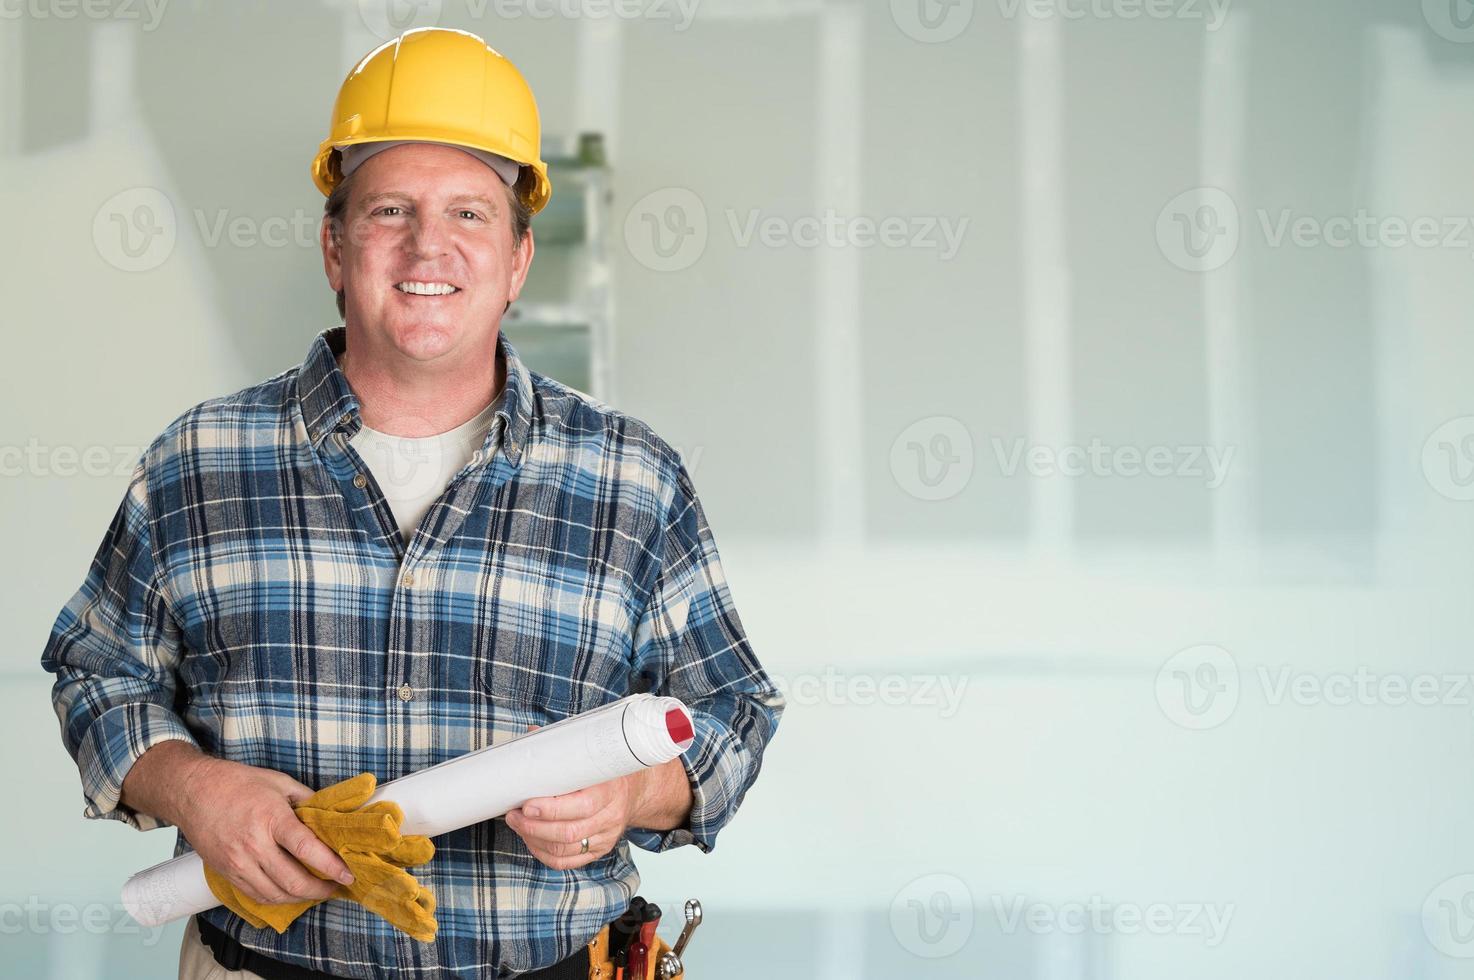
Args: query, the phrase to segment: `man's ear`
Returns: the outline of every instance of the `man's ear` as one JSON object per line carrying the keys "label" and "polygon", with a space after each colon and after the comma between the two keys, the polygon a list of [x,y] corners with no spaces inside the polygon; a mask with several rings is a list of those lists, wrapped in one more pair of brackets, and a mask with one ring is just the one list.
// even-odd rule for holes
{"label": "man's ear", "polygon": [[323,255],[325,272],[331,289],[336,292],[342,289],[342,254],[341,237],[333,226],[331,220],[325,216],[320,227],[319,237]]}
{"label": "man's ear", "polygon": [[532,231],[529,226],[520,244],[514,251],[514,258],[511,278],[509,283],[508,304],[517,299],[522,289],[529,272],[535,250]]}

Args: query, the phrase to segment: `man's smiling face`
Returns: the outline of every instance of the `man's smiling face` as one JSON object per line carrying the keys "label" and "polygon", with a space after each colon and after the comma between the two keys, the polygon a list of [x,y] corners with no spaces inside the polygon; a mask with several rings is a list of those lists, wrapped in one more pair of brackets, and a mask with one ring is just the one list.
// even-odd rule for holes
{"label": "man's smiling face", "polygon": [[519,295],[534,251],[530,234],[514,249],[508,188],[490,167],[458,148],[429,144],[405,144],[371,156],[354,172],[341,235],[336,241],[324,230],[325,267],[331,288],[346,292],[346,320],[370,348],[395,350],[406,358],[427,363],[458,351],[481,351],[493,343],[503,311]]}

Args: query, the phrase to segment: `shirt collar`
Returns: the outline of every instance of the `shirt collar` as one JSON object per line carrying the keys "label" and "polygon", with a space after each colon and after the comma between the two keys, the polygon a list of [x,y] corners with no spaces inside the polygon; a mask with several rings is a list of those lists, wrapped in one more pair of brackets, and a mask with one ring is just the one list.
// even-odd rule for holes
{"label": "shirt collar", "polygon": [[[359,403],[336,359],[346,345],[346,327],[339,325],[325,330],[315,338],[297,376],[297,398],[309,440],[316,449],[333,432],[341,430],[351,437],[361,426]],[[500,445],[512,464],[517,466],[531,428],[532,384],[529,371],[503,332],[499,332],[497,344],[505,364],[505,394],[496,413],[502,422]],[[494,425],[483,446],[488,463],[497,435]]]}

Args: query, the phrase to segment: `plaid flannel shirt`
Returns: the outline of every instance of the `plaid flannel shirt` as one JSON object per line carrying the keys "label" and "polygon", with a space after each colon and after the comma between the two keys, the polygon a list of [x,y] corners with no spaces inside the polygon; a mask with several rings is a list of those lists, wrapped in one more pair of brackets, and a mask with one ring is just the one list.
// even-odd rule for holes
{"label": "plaid flannel shirt", "polygon": [[711,532],[679,454],[641,422],[527,369],[503,334],[507,395],[481,451],[455,475],[406,546],[372,474],[347,441],[361,426],[358,402],[336,362],[345,332],[338,326],[317,335],[303,364],[233,395],[204,402],[173,421],[144,453],[80,589],[61,611],[42,656],[66,747],[79,766],[88,817],[118,819],[145,830],[161,823],[118,802],[122,783],[133,762],[153,744],[180,738],[218,757],[285,772],[314,789],[368,770],[385,782],[641,690],[680,697],[693,711],[697,738],[683,758],[694,797],[687,826],[663,833],[632,828],[609,856],[567,873],[544,867],[500,818],[439,837],[434,861],[415,871],[437,894],[440,931],[433,944],[417,943],[355,904],[336,900],[313,907],[280,936],[218,907],[205,917],[246,946],[270,957],[346,977],[508,975],[560,961],[622,911],[640,882],[628,844],[656,852],[688,843],[708,852],[754,780],[785,703],[754,655],[735,611]]}

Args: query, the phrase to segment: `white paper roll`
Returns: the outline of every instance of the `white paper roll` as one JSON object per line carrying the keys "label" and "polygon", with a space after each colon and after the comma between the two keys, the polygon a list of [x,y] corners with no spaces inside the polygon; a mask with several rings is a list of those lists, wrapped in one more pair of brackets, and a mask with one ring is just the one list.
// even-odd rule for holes
{"label": "white paper roll", "polygon": [[[694,730],[689,711],[678,699],[639,693],[504,742],[456,758],[379,786],[369,802],[391,799],[403,809],[402,833],[436,836],[505,814],[530,799],[567,794],[674,759],[693,743]],[[205,881],[202,860],[193,851],[133,874],[122,888],[122,903],[141,925],[155,926],[220,905]]]}

